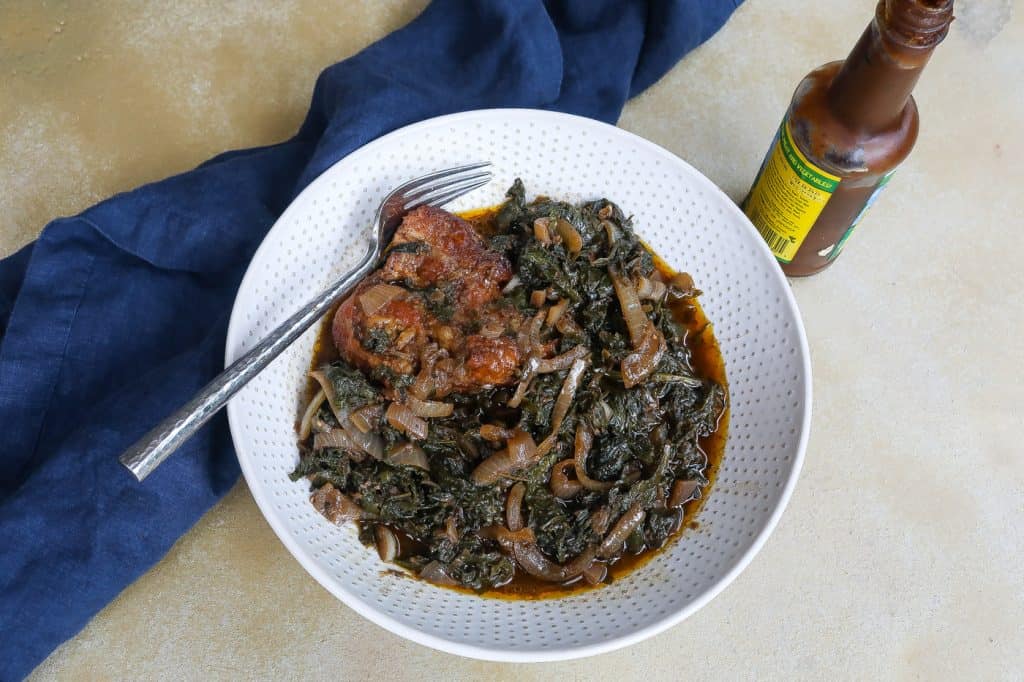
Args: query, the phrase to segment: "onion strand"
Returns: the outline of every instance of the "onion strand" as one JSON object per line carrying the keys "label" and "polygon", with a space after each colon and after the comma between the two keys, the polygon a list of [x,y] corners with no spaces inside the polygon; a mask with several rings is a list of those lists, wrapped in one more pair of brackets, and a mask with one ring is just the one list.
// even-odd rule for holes
{"label": "onion strand", "polygon": [[552,409],[551,432],[538,447],[536,457],[539,458],[544,456],[555,446],[561,425],[571,405],[588,363],[585,359],[579,358],[574,361],[568,373]]}
{"label": "onion strand", "polygon": [[364,433],[375,431],[378,427],[383,414],[383,406],[379,404],[371,404],[362,407],[354,411],[349,415],[349,419],[355,427]]}
{"label": "onion strand", "polygon": [[570,499],[579,493],[584,488],[578,480],[570,479],[568,473],[571,469],[575,474],[575,464],[574,460],[570,458],[556,463],[552,468],[550,474],[549,487],[554,495],[562,499]]}
{"label": "onion strand", "polygon": [[388,406],[385,416],[389,424],[393,427],[405,433],[411,438],[415,440],[425,440],[428,434],[428,426],[427,422],[413,413],[409,406],[394,402]]}
{"label": "onion strand", "polygon": [[625,357],[621,363],[621,370],[624,386],[628,389],[633,387],[644,381],[654,370],[664,354],[666,344],[663,334],[649,322],[648,331],[635,352]]}
{"label": "onion strand", "polygon": [[526,527],[514,531],[499,525],[481,527],[478,533],[482,538],[496,541],[507,554],[514,554],[515,543],[534,543],[536,539],[534,533],[530,528]]}
{"label": "onion strand", "polygon": [[597,553],[598,558],[610,558],[619,552],[628,537],[644,520],[646,513],[640,502],[636,502],[620,517],[598,548]]}
{"label": "onion strand", "polygon": [[481,424],[479,431],[480,437],[485,440],[492,442],[504,441],[510,439],[513,434],[513,430],[509,428],[492,424]]}
{"label": "onion strand", "polygon": [[516,429],[508,443],[508,447],[497,452],[478,464],[469,477],[476,485],[490,485],[509,475],[514,471],[527,468],[539,460],[542,455],[539,447],[535,445],[531,436],[524,431]]}
{"label": "onion strand", "polygon": [[386,305],[396,298],[406,293],[405,289],[396,285],[382,283],[372,286],[366,291],[361,294],[358,301],[363,313],[368,317],[373,315]]}
{"label": "onion strand", "polygon": [[593,479],[586,473],[586,461],[593,442],[593,436],[583,424],[577,425],[574,444],[574,462],[576,477],[580,485],[588,490],[598,492],[604,492],[612,488],[614,484],[610,482],[604,482]]}
{"label": "onion strand", "polygon": [[379,434],[375,433],[364,433],[352,424],[351,419],[345,419],[342,424],[342,427],[354,445],[360,450],[368,454],[375,459],[379,460],[383,457],[384,451],[384,445],[383,440]]}
{"label": "onion strand", "polygon": [[308,404],[300,421],[299,432],[299,442],[307,440],[312,430],[312,420],[327,397],[322,387],[313,397]]}
{"label": "onion strand", "polygon": [[514,394],[507,404],[508,407],[516,408],[520,405],[525,396],[530,384],[537,373],[537,368],[541,360],[535,356],[531,356],[526,362],[523,368],[520,381]]}
{"label": "onion strand", "polygon": [[551,238],[549,226],[550,224],[550,219],[541,217],[534,220],[533,225],[533,229],[534,237],[541,243],[546,245],[551,243]]}
{"label": "onion strand", "polygon": [[682,506],[687,502],[699,495],[700,483],[695,480],[686,480],[678,479],[672,486],[667,505],[671,508],[677,508]]}
{"label": "onion strand", "polygon": [[388,463],[398,466],[409,466],[416,467],[429,472],[430,468],[427,457],[423,449],[419,446],[413,443],[406,442],[396,446],[390,450],[386,458]]}
{"label": "onion strand", "polygon": [[629,389],[644,381],[653,371],[663,355],[666,345],[664,337],[643,311],[637,291],[632,284],[610,268],[609,272],[630,336],[631,344],[635,352],[624,358],[621,364],[624,386]]}
{"label": "onion strand", "polygon": [[410,395],[407,399],[407,403],[413,414],[418,417],[423,418],[440,418],[450,416],[454,410],[454,406],[452,403],[428,400],[422,400]]}
{"label": "onion strand", "polygon": [[578,254],[582,248],[583,244],[582,237],[573,225],[569,221],[564,218],[559,218],[556,222],[556,230],[565,245],[568,252],[572,255]]}
{"label": "onion strand", "polygon": [[506,523],[509,530],[514,531],[520,531],[524,526],[522,518],[522,504],[526,488],[523,482],[518,482],[510,488],[506,501]]}
{"label": "onion strand", "polygon": [[614,269],[609,268],[609,272],[620,307],[629,332],[631,343],[635,349],[638,346],[646,334],[650,321],[644,313],[635,288]]}
{"label": "onion strand", "polygon": [[660,300],[665,296],[667,289],[666,285],[662,282],[652,278],[640,277],[637,283],[637,296],[642,300]]}
{"label": "onion strand", "polygon": [[561,565],[554,562],[545,557],[537,544],[533,542],[515,542],[513,554],[520,567],[530,575],[551,582],[565,582],[579,576],[593,564],[595,559],[595,550],[592,548],[585,551],[567,564]]}
{"label": "onion strand", "polygon": [[532,437],[525,431],[516,429],[507,444],[508,453],[510,458],[515,465],[520,468],[524,468],[536,460],[535,454],[537,447]]}
{"label": "onion strand", "polygon": [[429,563],[421,569],[418,575],[421,578],[435,584],[450,587],[459,585],[459,583],[449,575],[439,561],[435,560]]}
{"label": "onion strand", "polygon": [[314,508],[332,523],[338,525],[348,520],[355,520],[363,518],[365,514],[361,507],[349,497],[328,482],[316,489],[310,496],[310,500]]}
{"label": "onion strand", "polygon": [[399,550],[398,540],[393,532],[385,526],[381,525],[377,525],[374,530],[375,541],[376,549],[381,560],[387,562],[393,561],[397,557]]}
{"label": "onion strand", "polygon": [[536,364],[536,373],[541,374],[562,371],[568,368],[576,361],[589,355],[589,351],[584,345],[579,345],[562,354],[551,358],[540,359]]}
{"label": "onion strand", "polygon": [[333,383],[327,376],[323,369],[317,369],[309,372],[309,376],[315,380],[321,387],[325,395],[326,401],[331,411],[339,423],[343,423],[347,415],[336,408],[336,393]]}
{"label": "onion strand", "polygon": [[340,428],[336,428],[329,431],[319,432],[313,435],[313,450],[316,451],[333,448],[346,450],[357,449],[345,431]]}
{"label": "onion strand", "polygon": [[691,275],[685,272],[679,272],[670,279],[669,284],[674,291],[673,293],[682,298],[692,298],[697,296],[701,293],[696,288],[694,281]]}
{"label": "onion strand", "polygon": [[507,449],[502,449],[485,459],[475,467],[470,476],[473,483],[479,486],[490,485],[500,480],[515,469],[515,465],[510,456]]}
{"label": "onion strand", "polygon": [[550,327],[554,327],[567,308],[569,302],[568,299],[563,298],[549,308],[546,317],[545,324]]}

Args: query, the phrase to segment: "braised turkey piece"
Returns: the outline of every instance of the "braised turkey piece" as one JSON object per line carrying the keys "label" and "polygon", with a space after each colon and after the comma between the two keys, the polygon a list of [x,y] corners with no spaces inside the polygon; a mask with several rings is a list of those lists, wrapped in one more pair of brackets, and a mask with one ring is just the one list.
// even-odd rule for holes
{"label": "braised turkey piece", "polygon": [[[333,320],[332,335],[340,355],[351,364],[371,373],[375,370],[385,383],[393,383],[395,376],[411,376],[419,372],[424,357],[441,348],[442,365],[453,368],[437,391],[442,395],[450,391],[468,392],[489,386],[515,383],[523,357],[514,337],[524,321],[523,315],[507,304],[494,305],[512,276],[512,266],[503,255],[491,250],[467,221],[435,207],[421,207],[407,214],[393,239],[384,266],[363,281],[339,308]],[[377,309],[360,303],[363,296],[381,284],[397,285],[403,290]],[[481,321],[486,319],[489,333],[480,334]]]}

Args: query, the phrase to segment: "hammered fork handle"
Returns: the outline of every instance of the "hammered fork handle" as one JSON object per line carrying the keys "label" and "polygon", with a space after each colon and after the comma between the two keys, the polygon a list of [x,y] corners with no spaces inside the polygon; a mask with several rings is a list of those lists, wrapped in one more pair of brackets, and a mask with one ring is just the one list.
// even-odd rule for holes
{"label": "hammered fork handle", "polygon": [[356,267],[302,307],[249,351],[239,358],[208,384],[190,401],[155,427],[121,455],[120,461],[141,481],[224,406],[238,391],[311,326],[325,315],[333,305],[343,298],[374,268],[376,248],[371,243],[371,247]]}

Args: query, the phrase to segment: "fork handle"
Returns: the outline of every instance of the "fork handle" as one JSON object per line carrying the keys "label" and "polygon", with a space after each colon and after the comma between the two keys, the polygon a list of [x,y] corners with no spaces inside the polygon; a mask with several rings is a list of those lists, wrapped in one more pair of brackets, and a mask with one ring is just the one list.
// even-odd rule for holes
{"label": "fork handle", "polygon": [[120,462],[141,481],[224,406],[233,396],[296,339],[326,313],[330,307],[347,295],[372,268],[376,253],[375,245],[371,245],[363,260],[352,270],[306,304],[210,382],[190,401],[155,427],[121,455]]}

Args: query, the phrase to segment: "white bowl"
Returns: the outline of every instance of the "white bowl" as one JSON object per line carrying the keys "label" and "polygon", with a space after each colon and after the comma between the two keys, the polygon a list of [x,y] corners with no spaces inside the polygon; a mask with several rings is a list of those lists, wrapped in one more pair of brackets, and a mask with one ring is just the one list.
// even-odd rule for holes
{"label": "white bowl", "polygon": [[633,217],[637,233],[675,268],[689,271],[705,294],[701,301],[721,344],[730,389],[731,415],[727,444],[719,475],[698,517],[699,524],[636,571],[606,587],[563,598],[529,601],[481,598],[382,572],[387,567],[358,541],[353,526],[334,527],[310,506],[308,482],[288,480],[298,457],[294,424],[317,329],[310,330],[237,396],[228,407],[231,431],[244,476],[261,511],[287,548],[318,582],[357,612],[390,631],[430,647],[465,656],[502,661],[550,661],[602,653],[650,637],[694,613],[733,580],[765,542],[793,492],[809,431],[811,388],[809,356],[801,319],[785,278],[757,232],[729,198],[699,172],[666,150],[613,126],[578,117],[542,111],[509,109],[467,112],[425,121],[388,134],[342,159],[309,185],[280,217],[253,258],[237,295],[227,336],[226,362],[236,359],[303,302],[359,259],[376,206],[391,188],[425,172],[479,160],[494,162],[495,180],[449,207],[458,210],[498,204],[515,177],[522,177],[528,191],[571,201],[605,196]]}

